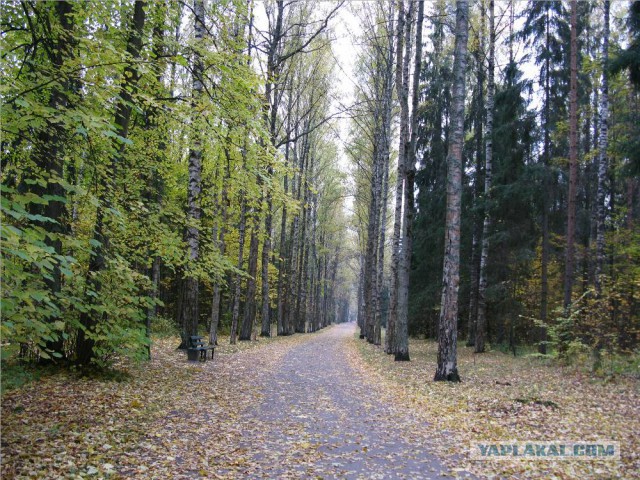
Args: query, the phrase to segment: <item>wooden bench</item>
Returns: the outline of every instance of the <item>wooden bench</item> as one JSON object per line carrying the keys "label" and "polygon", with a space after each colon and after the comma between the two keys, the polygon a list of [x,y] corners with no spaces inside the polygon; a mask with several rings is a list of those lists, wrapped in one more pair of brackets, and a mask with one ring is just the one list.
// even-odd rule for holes
{"label": "wooden bench", "polygon": [[189,339],[189,346],[187,350],[188,358],[189,361],[207,361],[207,352],[211,350],[211,358],[213,361],[215,349],[215,345],[206,345],[202,336],[191,336]]}

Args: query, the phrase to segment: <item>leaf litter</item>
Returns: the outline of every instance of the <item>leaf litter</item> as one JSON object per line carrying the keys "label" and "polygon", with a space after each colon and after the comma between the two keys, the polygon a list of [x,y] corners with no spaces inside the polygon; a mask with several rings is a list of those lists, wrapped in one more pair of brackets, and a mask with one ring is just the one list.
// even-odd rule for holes
{"label": "leaf litter", "polygon": [[[435,344],[426,341],[411,341],[412,362],[395,362],[378,348],[355,339],[352,325],[338,325],[318,333],[229,345],[221,337],[214,362],[188,363],[183,352],[176,351],[177,338],[154,341],[152,362],[124,367],[128,375],[120,383],[63,372],[5,394],[2,400],[2,478],[437,478],[441,476],[524,478],[639,478],[639,448],[638,382],[628,378],[606,384],[566,371],[560,372],[531,359],[513,358],[494,352],[475,357],[464,348],[459,355],[464,383],[455,385],[430,381],[435,367]],[[609,439],[621,442],[622,463],[559,461],[474,462],[468,459],[469,442],[518,438],[528,440]]]}
{"label": "leaf litter", "polygon": [[[606,381],[587,375],[575,369],[547,364],[544,360],[530,357],[514,357],[498,352],[474,354],[472,348],[462,347],[458,348],[458,366],[463,383],[433,382],[437,356],[437,343],[425,340],[410,340],[411,362],[396,362],[379,348],[353,337],[350,346],[354,363],[364,376],[381,385],[401,403],[414,406],[415,422],[423,424],[423,432],[450,468],[492,478],[530,478],[581,479],[640,478],[640,383],[636,377],[621,377]],[[472,442],[513,441],[614,441],[620,444],[621,460],[528,460],[472,461],[469,454]]]}

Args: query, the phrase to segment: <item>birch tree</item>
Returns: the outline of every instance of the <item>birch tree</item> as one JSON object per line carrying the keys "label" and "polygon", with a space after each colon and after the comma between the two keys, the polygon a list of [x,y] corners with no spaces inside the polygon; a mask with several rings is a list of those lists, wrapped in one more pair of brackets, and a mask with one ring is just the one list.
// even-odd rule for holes
{"label": "birch tree", "polygon": [[451,135],[449,145],[447,164],[447,203],[443,276],[443,287],[438,338],[438,353],[437,366],[434,380],[459,382],[460,378],[457,367],[457,329],[460,256],[460,232],[462,181],[462,156],[464,125],[465,76],[467,57],[468,21],[468,3],[464,0],[457,0],[456,5],[455,54],[453,74],[454,79]]}
{"label": "birch tree", "polygon": [[492,178],[494,109],[495,85],[495,42],[496,38],[494,6],[494,0],[489,0],[489,51],[488,74],[486,107],[485,154],[484,215],[482,234],[482,241],[478,287],[477,320],[475,332],[475,353],[484,352],[487,321],[486,314],[487,271],[489,251],[489,239],[491,223],[491,200]]}

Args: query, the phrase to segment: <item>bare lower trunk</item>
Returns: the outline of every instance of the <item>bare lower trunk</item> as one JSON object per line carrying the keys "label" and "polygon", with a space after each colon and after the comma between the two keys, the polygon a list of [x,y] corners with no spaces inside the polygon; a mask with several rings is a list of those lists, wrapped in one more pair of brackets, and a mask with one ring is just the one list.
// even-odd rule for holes
{"label": "bare lower trunk", "polygon": [[[213,345],[217,345],[217,334],[220,317],[220,311],[221,291],[220,282],[216,282],[213,289],[213,294],[211,312],[211,318],[209,336],[209,344]],[[221,256],[224,256],[226,250],[225,237],[225,227],[227,220],[227,207],[228,195],[226,186],[224,185],[221,198],[222,210],[219,233],[217,239],[214,237],[218,245],[218,248]],[[229,179],[230,173],[228,172],[226,181]]]}
{"label": "bare lower trunk", "polygon": [[262,260],[262,292],[261,332],[260,336],[265,337],[271,337],[271,332],[269,286],[269,259],[271,250],[272,210],[272,203],[271,194],[267,192],[266,206],[267,210],[265,218],[265,238],[263,243]]}
{"label": "bare lower trunk", "polygon": [[149,308],[147,312],[146,327],[146,336],[149,341],[148,354],[148,358],[151,359],[151,329],[152,323],[155,319],[157,317],[158,309],[156,302],[159,296],[159,286],[161,270],[161,261],[159,256],[155,256],[152,263],[151,272],[151,278],[152,286],[150,294],[153,304]]}
{"label": "bare lower trunk", "polygon": [[[236,343],[240,312],[241,288],[242,277],[238,274],[235,275],[232,314],[232,319],[230,337],[230,344],[234,344]],[[244,192],[241,192],[242,198],[241,202],[239,228],[239,248],[237,268],[241,271],[243,269],[244,255],[244,247],[246,231],[246,200],[244,197]]]}
{"label": "bare lower trunk", "polygon": [[254,211],[254,219],[253,226],[251,231],[248,272],[249,277],[247,281],[247,285],[245,297],[245,305],[242,323],[239,336],[239,341],[250,341],[256,314],[256,282],[259,244],[258,233],[259,223],[257,217],[258,213]]}
{"label": "bare lower trunk", "polygon": [[[478,225],[474,225],[474,231],[472,241],[472,248],[470,272],[470,287],[469,312],[467,330],[467,336],[466,347],[475,346],[478,308],[480,257],[480,246],[481,229]],[[479,223],[474,218],[474,224]]]}
{"label": "bare lower trunk", "polygon": [[[365,254],[364,285],[364,311],[365,337],[369,343],[373,343],[373,331],[375,322],[374,318],[376,311],[377,298],[376,291],[376,278],[377,261],[376,259],[378,236],[378,226],[379,212],[378,208],[380,193],[380,177],[379,150],[377,145],[374,145],[370,192],[370,198],[368,214],[367,231],[367,240]],[[378,136],[378,132],[374,132],[374,136]],[[373,141],[378,142],[378,137]]]}

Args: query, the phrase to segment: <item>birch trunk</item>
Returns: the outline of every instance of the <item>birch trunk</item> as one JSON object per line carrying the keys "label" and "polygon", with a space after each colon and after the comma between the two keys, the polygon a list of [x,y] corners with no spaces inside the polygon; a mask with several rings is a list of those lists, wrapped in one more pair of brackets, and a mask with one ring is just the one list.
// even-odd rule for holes
{"label": "birch trunk", "polygon": [[609,76],[608,69],[609,27],[610,4],[609,0],[604,0],[604,26],[602,52],[602,73],[599,115],[598,162],[596,212],[596,250],[595,285],[597,294],[601,296],[604,267],[606,258],[605,251],[605,225],[606,213],[605,204],[608,163],[607,151],[608,145],[608,123],[609,113],[608,90],[608,80]]}
{"label": "birch trunk", "polygon": [[474,184],[473,211],[472,219],[473,223],[472,249],[470,271],[469,315],[466,346],[474,346],[478,313],[478,304],[481,248],[482,228],[482,217],[476,213],[478,211],[482,196],[480,183],[482,167],[483,127],[484,89],[484,67],[483,62],[485,35],[485,4],[482,0],[480,6],[481,25],[480,29],[476,34],[476,39],[478,46],[475,51],[476,75],[477,82],[476,87],[475,137],[476,145],[476,168]]}
{"label": "birch trunk", "polygon": [[[412,234],[414,210],[414,192],[417,134],[417,117],[420,69],[421,69],[422,35],[422,26],[424,11],[424,2],[420,1],[418,5],[418,11],[415,34],[415,52],[413,77],[411,113],[405,139],[405,174],[402,243],[402,247],[398,275],[398,302],[396,326],[396,342],[395,361],[409,361],[408,330],[408,311],[410,270],[412,250]],[[405,37],[406,49],[403,71],[403,78],[405,94],[408,94],[409,81],[409,68],[411,53],[411,28],[407,28]],[[408,20],[409,25],[413,18],[414,3],[410,5]],[[409,114],[406,96],[401,104],[401,108],[406,109],[405,117]]]}
{"label": "birch trunk", "polygon": [[[404,51],[397,52],[399,56],[396,63],[396,86],[400,107],[400,129],[399,152],[398,156],[399,168],[398,174],[402,173],[402,187],[399,191],[400,195],[396,209],[400,208],[400,212],[396,211],[399,216],[398,244],[399,248],[396,254],[394,303],[392,312],[394,316],[394,344],[391,352],[395,355],[396,360],[402,360],[404,355],[408,358],[408,349],[407,320],[405,311],[408,311],[408,281],[404,275],[404,255],[406,248],[406,206],[408,184],[407,179],[407,172],[410,143],[409,107],[408,103],[409,89],[409,68],[412,45],[411,38],[412,21],[414,9],[414,2],[410,2],[408,10],[404,18],[403,39],[398,38],[398,45],[404,45]],[[402,33],[399,28],[398,34]],[[400,161],[402,166],[400,171]]]}
{"label": "birch trunk", "polygon": [[484,217],[482,235],[482,245],[480,259],[480,266],[478,292],[478,305],[475,344],[475,353],[484,352],[487,325],[486,310],[487,268],[490,242],[489,237],[491,225],[491,199],[492,177],[493,147],[494,102],[495,96],[495,35],[494,0],[489,1],[489,33],[490,37],[486,111],[486,129],[485,156]]}
{"label": "birch trunk", "polygon": [[453,74],[453,90],[450,141],[447,162],[447,199],[443,277],[443,288],[439,323],[437,368],[434,381],[460,381],[457,365],[457,332],[460,253],[460,228],[462,185],[462,157],[464,126],[465,75],[467,58],[468,22],[468,2],[464,0],[457,0],[456,5],[455,52]]}
{"label": "birch trunk", "polygon": [[[392,244],[391,279],[389,314],[385,342],[385,353],[396,354],[396,327],[398,312],[398,274],[400,259],[400,245],[402,229],[402,212],[403,192],[405,176],[405,169],[403,141],[406,136],[406,125],[401,118],[400,137],[400,147],[398,152],[394,215],[394,226]],[[395,78],[396,90],[399,98],[406,94],[404,91],[402,74],[403,68],[404,37],[405,23],[404,0],[398,0],[398,13],[396,31],[396,61]]]}
{"label": "birch trunk", "polygon": [[[376,270],[377,266],[376,255],[378,236],[378,230],[377,226],[379,217],[378,200],[380,196],[380,184],[379,153],[377,146],[378,139],[374,137],[373,162],[372,167],[370,197],[368,217],[367,240],[365,255],[364,298],[364,305],[365,337],[369,343],[373,342],[374,317],[375,315],[377,298],[376,291]],[[378,136],[378,131],[373,135]]]}

